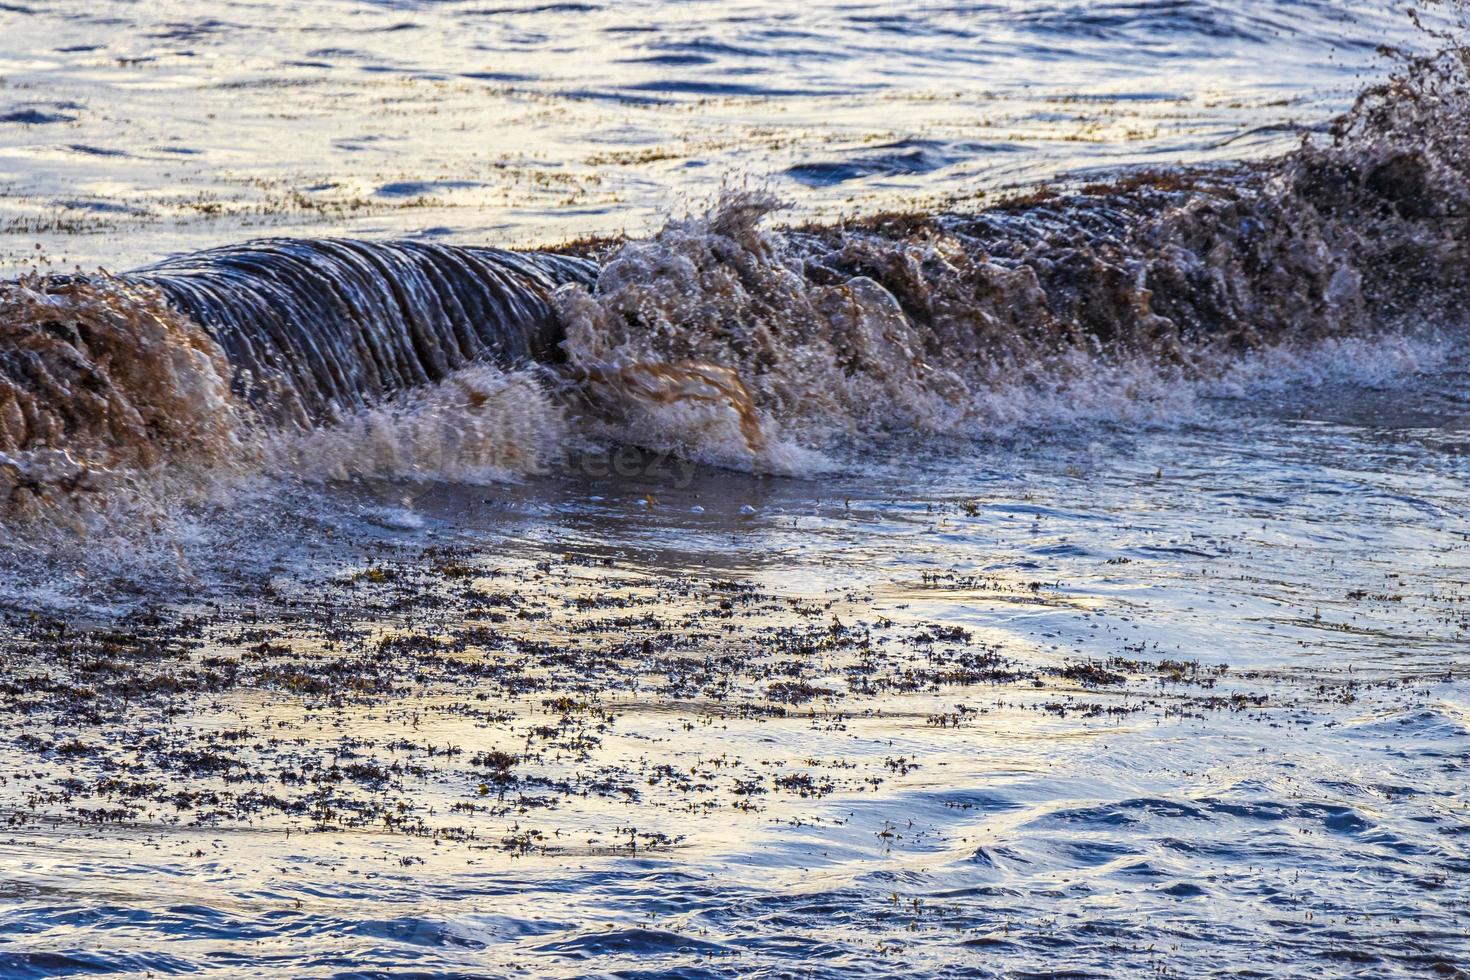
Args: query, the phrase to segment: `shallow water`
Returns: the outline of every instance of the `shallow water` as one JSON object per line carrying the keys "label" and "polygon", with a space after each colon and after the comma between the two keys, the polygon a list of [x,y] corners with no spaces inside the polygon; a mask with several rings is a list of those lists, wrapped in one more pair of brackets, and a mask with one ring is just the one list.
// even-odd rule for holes
{"label": "shallow water", "polygon": [[[292,450],[296,479],[254,471],[223,491],[81,540],[8,534],[0,551],[0,974],[383,976],[1026,975],[1460,975],[1470,964],[1470,366],[1461,325],[1451,322],[1240,356],[1203,380],[1103,363],[1066,385],[1004,385],[947,437],[882,427],[802,452],[789,477],[733,472],[565,432],[532,473],[459,483],[425,455],[445,406],[429,395],[419,414],[308,434]],[[722,3],[316,3],[305,31],[298,10],[271,2],[58,3],[6,6],[0,204],[8,256],[119,265],[259,233],[410,234],[498,246],[651,225],[729,179],[768,182],[809,216],[930,204],[1098,166],[1234,160],[1286,147],[1347,103],[1376,66],[1372,46],[1410,34],[1401,14],[1363,3],[914,4]],[[501,380],[488,424],[557,427],[536,386]],[[394,465],[349,465],[384,447],[404,454]]]}
{"label": "shallow water", "polygon": [[[88,724],[70,698],[10,692],[6,713],[31,700],[30,723],[7,734],[3,957],[20,976],[103,970],[362,976],[405,970],[420,975],[1030,974],[1242,970],[1406,975],[1462,967],[1469,955],[1470,529],[1464,358],[1433,348],[1387,345],[1356,377],[1260,372],[1229,396],[1182,393],[1164,418],[1090,422],[982,445],[927,444],[882,460],[843,459],[822,479],[755,478],[632,453],[581,457],[559,473],[497,488],[381,483],[243,505],[188,544],[197,579],[72,583],[41,573],[50,610],[101,599],[153,607],[164,596],[204,624],[177,632],[187,653],[283,665],[245,684],[150,701]],[[399,687],[308,688],[287,679],[337,656],[364,657],[386,633],[432,638],[497,671],[466,677],[402,648],[381,666]],[[469,759],[490,749],[527,753],[505,787]],[[148,631],[99,604],[68,619]],[[329,803],[292,813],[251,799],[253,793]],[[1015,677],[962,674],[991,651]],[[383,813],[421,822],[413,833],[384,833]],[[180,803],[179,790],[225,795]],[[1065,672],[1083,663],[1121,676]],[[17,743],[23,729],[51,746]]]}
{"label": "shallow water", "polygon": [[40,258],[58,268],[130,267],[167,254],[267,234],[420,235],[493,245],[541,245],[589,233],[646,232],[728,184],[768,185],[813,217],[940,204],[1072,172],[1127,165],[1233,160],[1283,149],[1341,109],[1382,65],[1377,45],[1418,43],[1406,16],[1383,3],[1257,0],[1105,3],[913,3],[902,9],[875,2],[543,2],[319,0],[307,8],[258,0],[50,0],[0,9],[7,43],[0,47],[0,260],[20,270]]}

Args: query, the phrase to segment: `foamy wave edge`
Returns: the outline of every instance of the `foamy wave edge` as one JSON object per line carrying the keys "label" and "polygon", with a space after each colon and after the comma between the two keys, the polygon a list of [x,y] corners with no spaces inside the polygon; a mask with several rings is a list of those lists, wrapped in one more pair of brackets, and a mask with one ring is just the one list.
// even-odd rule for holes
{"label": "foamy wave edge", "polygon": [[[1452,48],[1367,91],[1325,144],[1308,143],[1289,157],[1232,171],[1144,173],[1062,195],[1048,191],[972,214],[890,215],[837,227],[768,229],[780,202],[766,193],[728,194],[705,214],[671,222],[654,237],[604,247],[595,283],[561,275],[560,287],[497,285],[502,311],[546,309],[561,335],[556,355],[543,363],[463,364],[379,403],[350,407],[316,422],[298,412],[289,425],[269,424],[241,390],[270,391],[271,378],[243,378],[211,333],[141,281],[102,276],[6,284],[0,302],[0,503],[10,519],[79,530],[117,522],[156,526],[169,509],[214,500],[259,477],[311,481],[375,478],[493,483],[548,471],[559,454],[600,444],[627,443],[750,472],[813,476],[830,468],[829,450],[935,435],[983,438],[1099,421],[1162,424],[1189,419],[1201,400],[1331,381],[1386,386],[1430,369],[1460,343],[1462,324],[1450,317],[1470,292],[1470,86],[1465,49]],[[293,384],[338,384],[333,363],[299,370]],[[416,275],[432,274],[438,258],[421,250],[410,255]],[[412,348],[414,324],[402,321],[403,335],[369,338]],[[329,391],[299,390],[298,404],[327,404]],[[387,366],[414,363],[391,351]]]}

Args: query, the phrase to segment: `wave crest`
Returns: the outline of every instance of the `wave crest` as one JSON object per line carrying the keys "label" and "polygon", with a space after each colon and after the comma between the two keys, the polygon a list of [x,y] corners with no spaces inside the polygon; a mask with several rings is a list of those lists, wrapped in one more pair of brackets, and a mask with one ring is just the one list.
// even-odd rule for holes
{"label": "wave crest", "polygon": [[[782,205],[769,193],[730,193],[706,214],[671,223],[651,239],[624,243],[605,258],[597,283],[565,285],[555,296],[570,364],[604,380],[670,370],[722,372],[730,410],[742,416],[748,464],[760,467],[764,447],[790,440],[815,449],[848,439],[882,439],[904,432],[986,434],[1016,421],[1049,393],[1060,410],[1069,397],[1102,406],[1170,381],[1207,385],[1230,378],[1243,358],[1278,352],[1279,364],[1346,338],[1378,338],[1457,314],[1469,292],[1470,94],[1464,49],[1414,61],[1390,82],[1367,91],[1324,146],[1308,143],[1288,158],[1227,170],[1135,174],[1063,195],[1048,190],[974,214],[887,215],[844,226],[767,230],[762,221]],[[645,396],[635,383],[600,391],[598,403],[612,417],[635,417]],[[681,447],[697,440],[665,427],[661,438]],[[732,445],[725,438],[711,456],[727,461]]]}
{"label": "wave crest", "polygon": [[101,276],[60,282],[27,279],[0,285],[0,515],[70,524],[114,507],[136,489],[136,476],[167,466],[175,489],[199,483],[199,474],[235,467],[249,452],[244,409],[231,391],[231,367],[220,347],[201,326],[169,307],[157,293]]}
{"label": "wave crest", "polygon": [[580,258],[410,243],[264,241],[183,258],[124,277],[33,279],[0,286],[0,510],[7,517],[105,510],[113,487],[140,497],[147,480],[271,470],[307,479],[377,476],[485,481],[536,471],[576,439],[619,440],[724,465],[771,472],[811,471],[830,447],[917,434],[975,436],[1083,418],[1168,413],[1198,395],[1313,374],[1302,364],[1348,356],[1408,366],[1417,356],[1390,357],[1399,331],[1441,321],[1458,328],[1470,285],[1470,55],[1453,47],[1366,91],[1330,136],[1280,159],[1226,169],[1132,173],[1107,183],[1038,192],[972,213],[886,214],[837,226],[768,228],[781,203],[769,193],[729,193],[705,214],[671,222],[654,237],[607,246],[597,266]]}

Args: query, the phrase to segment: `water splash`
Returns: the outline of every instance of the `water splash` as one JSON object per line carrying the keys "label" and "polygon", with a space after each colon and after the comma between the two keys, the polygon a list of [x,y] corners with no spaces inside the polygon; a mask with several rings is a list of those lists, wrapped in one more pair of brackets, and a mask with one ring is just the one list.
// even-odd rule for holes
{"label": "water splash", "polygon": [[[845,226],[766,230],[761,221],[782,205],[767,193],[731,193],[704,215],[672,223],[651,240],[627,242],[607,257],[595,286],[565,286],[556,296],[572,365],[636,365],[641,375],[695,363],[745,390],[738,403],[755,465],[761,445],[787,437],[812,447],[918,432],[985,435],[1020,421],[1049,424],[1101,407],[1106,412],[1173,384],[1206,386],[1229,376],[1248,354],[1257,366],[1342,350],[1343,339],[1392,338],[1403,330],[1444,323],[1454,333],[1470,279],[1466,248],[1470,185],[1464,120],[1470,105],[1465,52],[1459,49],[1409,63],[1390,83],[1368,90],[1328,140],[1268,164],[1218,171],[1143,173],[1061,194],[1048,190],[974,214],[885,215]],[[1050,393],[1058,412],[1036,418],[1037,396]],[[626,402],[647,400],[639,385],[629,384]]]}
{"label": "water splash", "polygon": [[136,476],[151,472],[164,481],[170,493],[186,500],[209,482],[208,475],[233,468],[250,455],[244,407],[230,391],[231,368],[221,347],[195,322],[168,306],[157,292],[106,277],[57,283],[31,279],[0,285],[0,516],[46,523],[60,522],[70,527],[128,506],[142,491]]}
{"label": "water splash", "polygon": [[325,427],[274,434],[268,439],[268,459],[272,470],[302,479],[319,481],[377,477],[413,480],[445,480],[469,484],[502,482],[547,469],[568,436],[566,416],[539,374],[530,370],[506,371],[483,363],[451,373],[444,381],[407,392],[394,399],[347,416]]}
{"label": "water splash", "polygon": [[1408,344],[1401,331],[1434,322],[1455,335],[1470,282],[1466,221],[1470,211],[1470,82],[1465,49],[1453,49],[1409,62],[1391,81],[1367,90],[1329,136],[1276,161],[1221,170],[1135,173],[1110,182],[1037,193],[974,213],[892,214],[837,226],[766,228],[780,201],[764,193],[729,194],[704,215],[672,222],[655,236],[606,247],[600,266],[581,258],[407,242],[265,241],[179,258],[126,276],[32,280],[6,287],[4,498],[11,512],[92,489],[99,474],[253,465],[314,480],[369,475],[480,480],[536,471],[567,439],[611,439],[755,471],[798,472],[821,467],[828,447],[932,434],[982,436],[1085,418],[1175,411],[1197,394],[1270,382],[1272,368],[1302,378],[1301,362]]}
{"label": "water splash", "polygon": [[125,278],[160,290],[176,308],[207,328],[228,353],[244,396],[267,419],[307,427],[369,408],[397,392],[442,380],[454,371],[476,362],[515,364],[554,357],[557,329],[548,298],[557,285],[590,280],[592,265],[572,257],[422,243],[283,239],[258,241],[169,260]]}

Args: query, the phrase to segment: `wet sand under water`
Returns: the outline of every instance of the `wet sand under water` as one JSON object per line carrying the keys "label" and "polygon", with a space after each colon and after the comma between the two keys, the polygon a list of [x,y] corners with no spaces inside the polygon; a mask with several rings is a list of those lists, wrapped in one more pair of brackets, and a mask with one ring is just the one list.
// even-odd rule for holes
{"label": "wet sand under water", "polygon": [[185,546],[187,578],[109,562],[21,569],[4,628],[0,750],[0,972],[28,977],[95,971],[315,976],[660,975],[1103,975],[1129,971],[1456,975],[1469,957],[1470,565],[1462,364],[1453,359],[1369,383],[1335,381],[1203,403],[1161,425],[1145,419],[1062,427],[1043,438],[922,447],[878,465],[851,458],[817,481],[746,477],[631,453],[576,458],[563,472],[499,488],[377,482],[245,503]]}

